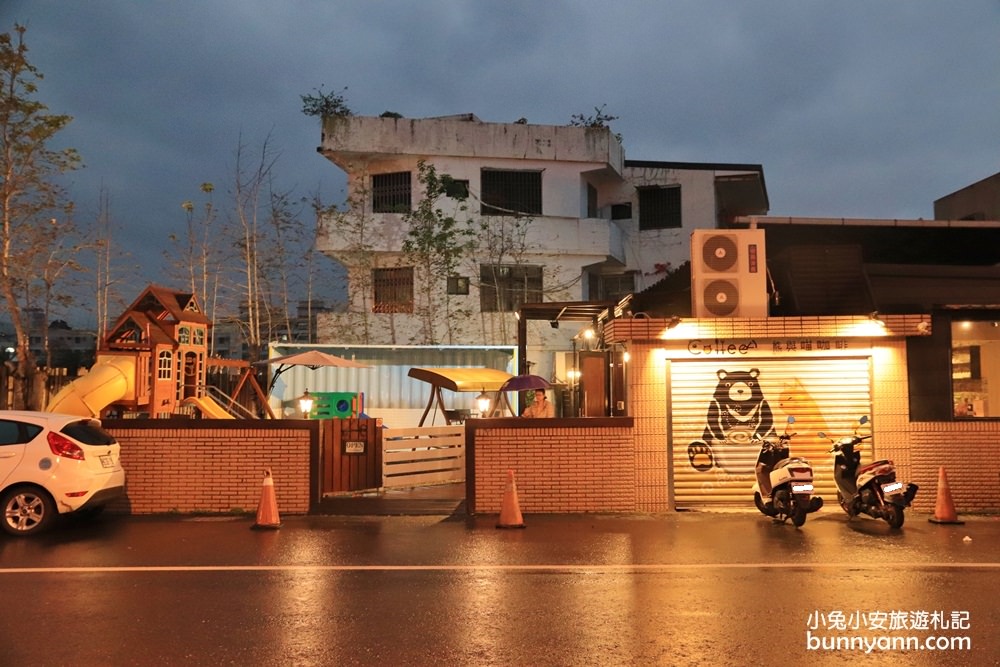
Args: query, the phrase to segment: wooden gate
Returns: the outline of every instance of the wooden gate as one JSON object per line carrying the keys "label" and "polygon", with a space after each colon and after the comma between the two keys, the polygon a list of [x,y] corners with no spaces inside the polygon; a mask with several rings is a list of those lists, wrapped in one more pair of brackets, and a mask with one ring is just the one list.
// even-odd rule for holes
{"label": "wooden gate", "polygon": [[386,429],[383,435],[384,459],[383,486],[388,489],[461,482],[465,480],[465,425],[460,424],[434,427],[400,428]]}
{"label": "wooden gate", "polygon": [[444,426],[385,429],[380,419],[343,418],[321,420],[322,464],[322,494],[329,494],[379,490],[461,482],[465,480],[465,427],[461,424]]}
{"label": "wooden gate", "polygon": [[322,420],[323,464],[322,493],[335,493],[376,490],[382,485],[382,424],[380,419],[343,418]]}

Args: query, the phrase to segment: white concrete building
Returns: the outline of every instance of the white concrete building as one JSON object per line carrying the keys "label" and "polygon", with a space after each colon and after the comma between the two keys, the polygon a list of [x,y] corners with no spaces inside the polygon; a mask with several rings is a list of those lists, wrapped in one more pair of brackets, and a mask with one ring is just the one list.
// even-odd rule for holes
{"label": "white concrete building", "polygon": [[[515,344],[517,311],[522,303],[591,301],[612,302],[652,285],[689,259],[691,231],[726,226],[736,216],[766,214],[768,201],[761,165],[628,161],[618,137],[608,128],[483,122],[473,114],[417,119],[345,116],[324,118],[320,153],[348,174],[349,208],[327,216],[320,225],[318,248],[348,268],[348,312],[321,314],[318,340],[341,344]],[[451,263],[423,266],[403,249],[413,219],[405,212],[417,210],[425,194],[420,162],[432,166],[437,176],[449,175],[445,193],[431,207],[457,222],[457,228],[474,230],[472,244]],[[581,323],[530,322],[528,357],[534,373],[561,378],[563,360],[552,350],[570,350]],[[446,258],[431,253],[427,262]]]}

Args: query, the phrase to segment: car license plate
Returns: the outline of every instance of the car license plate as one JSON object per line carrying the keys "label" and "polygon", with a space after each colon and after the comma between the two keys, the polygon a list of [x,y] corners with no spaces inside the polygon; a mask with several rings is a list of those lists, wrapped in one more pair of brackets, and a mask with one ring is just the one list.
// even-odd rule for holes
{"label": "car license plate", "polygon": [[101,463],[104,468],[109,468],[114,467],[114,463],[113,456],[110,454],[104,455],[99,456]]}

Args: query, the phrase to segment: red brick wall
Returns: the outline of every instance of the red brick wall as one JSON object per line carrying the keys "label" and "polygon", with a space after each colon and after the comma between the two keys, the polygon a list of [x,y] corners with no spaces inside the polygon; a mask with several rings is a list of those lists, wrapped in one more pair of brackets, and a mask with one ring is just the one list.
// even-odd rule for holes
{"label": "red brick wall", "polygon": [[504,419],[476,420],[466,423],[470,446],[467,456],[471,469],[467,475],[468,506],[477,513],[500,513],[508,470],[514,471],[520,511],[527,513],[636,512],[636,470],[631,419],[546,419],[543,426],[534,420]]}
{"label": "red brick wall", "polygon": [[[109,510],[135,514],[256,511],[265,467],[272,470],[280,513],[303,514],[310,511],[311,489],[318,489],[313,462],[318,461],[318,422],[287,420],[248,422],[225,420],[131,420],[103,422],[122,444],[122,458],[127,474],[128,495]],[[659,502],[649,506],[643,480],[649,473],[642,465],[641,433],[631,418],[605,419],[548,419],[544,425],[517,419],[472,420],[466,424],[469,468],[467,476],[468,507],[478,513],[499,513],[509,469],[515,472],[520,510],[527,513],[622,512],[664,511]],[[995,451],[1000,435],[1000,423],[989,420],[950,423],[909,423],[906,435],[909,469],[900,476],[921,486],[913,506],[917,512],[934,512],[940,467],[946,468],[952,500],[958,513],[1000,513],[1000,458]],[[665,494],[666,472],[657,467],[656,496]]]}
{"label": "red brick wall", "polygon": [[109,507],[109,511],[135,514],[217,512],[255,512],[261,497],[264,469],[272,470],[279,513],[304,514],[310,510],[311,463],[318,438],[317,423],[289,421],[173,420],[104,421],[104,427],[120,441],[122,462],[127,474],[127,497]]}

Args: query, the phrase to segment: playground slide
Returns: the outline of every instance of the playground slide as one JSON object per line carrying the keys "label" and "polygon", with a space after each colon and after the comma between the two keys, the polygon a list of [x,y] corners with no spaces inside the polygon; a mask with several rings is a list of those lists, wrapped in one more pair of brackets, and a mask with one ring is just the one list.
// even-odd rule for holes
{"label": "playground slide", "polygon": [[214,400],[207,395],[202,397],[188,397],[181,402],[186,405],[192,405],[199,409],[204,417],[218,419],[233,419],[234,417]]}
{"label": "playground slide", "polygon": [[135,363],[133,358],[124,356],[100,357],[87,374],[75,380],[61,389],[49,402],[44,411],[52,413],[61,413],[89,417],[98,417],[104,407],[134,392]]}

